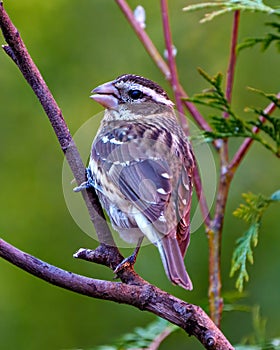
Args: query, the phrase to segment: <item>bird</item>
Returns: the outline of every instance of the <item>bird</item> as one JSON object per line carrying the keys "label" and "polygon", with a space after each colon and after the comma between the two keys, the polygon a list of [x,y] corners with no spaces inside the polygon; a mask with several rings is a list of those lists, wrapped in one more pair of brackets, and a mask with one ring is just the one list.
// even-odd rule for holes
{"label": "bird", "polygon": [[124,74],[111,81],[107,82],[93,89],[90,97],[105,108],[104,115],[92,144],[87,173],[86,187],[93,187],[114,228],[123,240],[136,245],[134,253],[123,261],[116,269],[117,272],[124,267],[127,262],[134,264],[142,241],[144,236],[157,247],[167,276],[172,283],[180,286],[187,290],[192,290],[193,286],[184,263],[184,257],[190,241],[190,214],[192,191],[192,180],[194,165],[194,156],[190,142],[177,121],[174,104],[160,85],[144,77],[133,74]]}

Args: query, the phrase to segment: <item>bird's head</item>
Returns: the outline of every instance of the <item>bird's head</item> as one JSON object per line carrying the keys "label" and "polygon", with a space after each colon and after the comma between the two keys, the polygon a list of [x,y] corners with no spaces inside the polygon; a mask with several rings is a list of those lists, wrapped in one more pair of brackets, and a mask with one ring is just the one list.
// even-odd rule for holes
{"label": "bird's head", "polygon": [[140,76],[130,74],[126,74],[120,76],[113,81],[108,82],[101,85],[92,90],[93,95],[89,96],[107,109],[107,115],[114,119],[136,119],[148,115],[152,115],[156,113],[162,113],[173,110],[173,103],[169,98],[166,92],[156,83],[150,80]]}

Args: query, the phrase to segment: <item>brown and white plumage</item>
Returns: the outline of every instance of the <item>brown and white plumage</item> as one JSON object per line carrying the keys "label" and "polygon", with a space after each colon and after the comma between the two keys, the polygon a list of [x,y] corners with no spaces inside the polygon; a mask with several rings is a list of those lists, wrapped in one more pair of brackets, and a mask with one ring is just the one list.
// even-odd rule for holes
{"label": "brown and white plumage", "polygon": [[109,217],[113,226],[124,240],[131,243],[136,243],[144,235],[157,246],[167,275],[172,282],[188,289],[192,289],[192,284],[185,268],[183,258],[189,243],[190,235],[189,217],[192,191],[192,174],[194,163],[190,145],[177,121],[172,102],[162,88],[154,82],[139,76],[128,74],[119,77],[94,89],[91,97],[106,108],[102,122],[92,145],[89,166],[92,176],[90,183],[94,186],[101,202]]}

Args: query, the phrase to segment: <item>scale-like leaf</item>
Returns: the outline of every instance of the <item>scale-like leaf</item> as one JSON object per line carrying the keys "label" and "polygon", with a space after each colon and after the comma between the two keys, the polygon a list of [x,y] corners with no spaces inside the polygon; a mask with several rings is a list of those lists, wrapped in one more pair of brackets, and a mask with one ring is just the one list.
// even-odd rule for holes
{"label": "scale-like leaf", "polygon": [[247,259],[252,265],[254,261],[253,258],[253,252],[252,248],[256,247],[258,242],[259,224],[255,223],[256,224],[251,225],[248,231],[245,232],[244,236],[243,236],[237,240],[237,246],[234,251],[232,258],[232,264],[230,274],[232,278],[235,272],[239,270],[239,274],[236,281],[236,288],[241,292],[243,291],[244,281],[249,281],[249,276],[246,265]]}
{"label": "scale-like leaf", "polygon": [[266,23],[266,25],[272,27],[272,28],[277,30],[277,33],[267,33],[262,37],[250,38],[246,38],[243,42],[238,45],[237,50],[240,51],[243,49],[253,47],[260,43],[261,47],[261,50],[264,51],[268,49],[270,45],[274,43],[277,49],[280,51],[280,23],[276,22],[268,22],[270,23]]}
{"label": "scale-like leaf", "polygon": [[200,21],[202,23],[209,21],[220,15],[230,12],[235,11],[242,10],[240,11],[260,12],[268,14],[280,14],[280,9],[275,8],[265,5],[262,0],[216,0],[216,1],[200,3],[198,4],[194,4],[184,7],[183,10],[187,12],[201,10],[206,10],[214,8],[218,8],[218,9],[206,14]]}
{"label": "scale-like leaf", "polygon": [[[203,105],[223,113],[220,117],[219,115],[210,116],[211,120],[212,131],[204,131],[203,134],[207,143],[217,139],[224,139],[234,137],[251,138],[260,143],[266,148],[274,153],[278,157],[280,157],[280,118],[266,113],[260,108],[246,108],[245,111],[255,113],[258,117],[254,120],[244,120],[235,113],[228,101],[222,88],[223,75],[219,73],[212,77],[200,68],[198,70],[200,74],[211,86],[211,88],[206,90],[202,93],[196,94],[187,100],[194,103]],[[250,88],[250,90],[259,94],[275,104],[276,107],[280,109],[280,104],[279,95],[264,92],[260,90]],[[253,126],[257,127],[262,132],[256,133],[252,128]],[[263,118],[265,118],[266,123],[264,123]],[[268,141],[266,136],[269,136]]]}
{"label": "scale-like leaf", "polygon": [[252,264],[254,263],[253,254],[253,249],[258,245],[258,237],[263,215],[271,203],[278,201],[280,201],[280,191],[275,191],[270,197],[266,197],[260,194],[247,193],[243,194],[246,204],[243,203],[232,213],[237,217],[242,219],[246,222],[250,224],[249,229],[245,232],[243,236],[238,239],[236,243],[236,247],[233,253],[230,275],[232,278],[238,270],[239,272],[236,282],[236,287],[240,292],[243,291],[244,285],[249,279],[249,275],[247,269],[247,261]]}

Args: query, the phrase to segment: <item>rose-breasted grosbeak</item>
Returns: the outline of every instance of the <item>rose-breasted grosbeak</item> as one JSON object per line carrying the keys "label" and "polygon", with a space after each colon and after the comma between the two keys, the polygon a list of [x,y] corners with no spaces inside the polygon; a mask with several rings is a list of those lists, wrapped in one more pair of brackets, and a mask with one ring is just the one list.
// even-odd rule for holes
{"label": "rose-breasted grosbeak", "polygon": [[88,180],[87,184],[94,187],[102,205],[110,218],[112,225],[126,242],[140,244],[144,236],[157,246],[167,275],[172,282],[186,289],[192,289],[192,283],[186,271],[183,259],[190,240],[190,209],[192,190],[192,175],[194,164],[193,156],[190,144],[177,121],[172,102],[168,97],[165,91],[157,84],[145,78],[135,75],[127,74],[119,77],[112,81],[99,86],[93,90],[92,98],[106,108],[101,125],[93,142],[91,152],[88,170]]}

